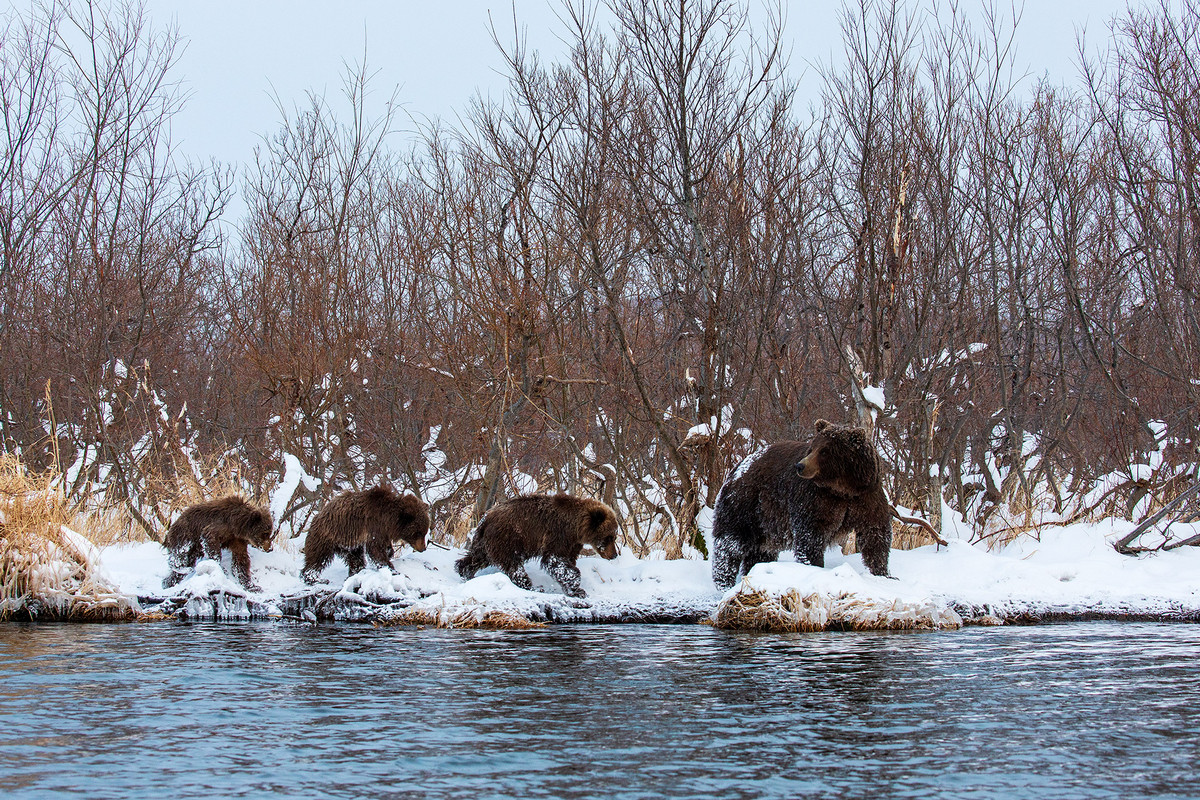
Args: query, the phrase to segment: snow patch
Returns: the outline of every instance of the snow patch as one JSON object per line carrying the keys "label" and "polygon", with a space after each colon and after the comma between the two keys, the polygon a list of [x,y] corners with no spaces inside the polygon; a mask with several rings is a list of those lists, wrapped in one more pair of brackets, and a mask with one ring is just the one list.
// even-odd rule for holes
{"label": "snow patch", "polygon": [[297,457],[286,452],[283,456],[284,466],[284,474],[279,484],[271,494],[270,511],[273,520],[277,522],[282,518],[297,489],[302,483],[308,491],[315,491],[321,483],[318,479],[309,475]]}

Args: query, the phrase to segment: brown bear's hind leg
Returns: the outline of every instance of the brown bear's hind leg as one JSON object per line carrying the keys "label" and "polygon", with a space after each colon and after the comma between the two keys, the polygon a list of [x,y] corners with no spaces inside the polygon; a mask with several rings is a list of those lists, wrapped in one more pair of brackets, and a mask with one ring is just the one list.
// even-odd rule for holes
{"label": "brown bear's hind leg", "polygon": [[712,562],[712,576],[714,584],[718,589],[726,590],[732,587],[741,573],[744,555],[744,545],[734,537],[718,536],[714,540]]}
{"label": "brown bear's hind leg", "polygon": [[502,572],[511,580],[513,584],[528,591],[532,591],[532,583],[523,563],[519,562],[514,564],[504,565],[499,565]]}
{"label": "brown bear's hind leg", "polygon": [[206,528],[201,538],[203,546],[203,554],[204,558],[220,562],[221,558],[222,544],[223,534],[227,533],[223,527],[217,528],[210,527]]}
{"label": "brown bear's hind leg", "polygon": [[163,588],[170,588],[182,581],[202,555],[202,549],[199,542],[193,541],[190,545],[169,550],[168,557],[169,573],[162,583]]}
{"label": "brown bear's hind leg", "polygon": [[568,596],[579,598],[587,597],[581,587],[581,574],[577,566],[571,564],[560,556],[548,555],[541,560],[542,565],[562,587]]}
{"label": "brown bear's hind leg", "polygon": [[330,545],[315,538],[310,537],[306,542],[304,552],[304,566],[300,574],[306,584],[312,584],[316,582],[323,571],[333,560],[335,553],[334,548]]}
{"label": "brown bear's hind leg", "polygon": [[349,569],[349,575],[353,575],[364,570],[366,566],[365,553],[365,548],[361,546],[356,548],[340,551]]}
{"label": "brown bear's hind leg", "polygon": [[776,561],[778,557],[778,552],[766,550],[751,551],[743,558],[741,574],[748,574],[755,565],[761,563],[770,563]]}
{"label": "brown bear's hind leg", "polygon": [[394,547],[389,543],[382,540],[369,538],[366,547],[366,554],[370,561],[377,567],[387,567],[390,569],[392,560],[394,557]]}
{"label": "brown bear's hind leg", "polygon": [[489,566],[489,562],[486,556],[482,551],[476,550],[469,550],[466,554],[455,562],[455,567],[458,574],[464,581],[472,579],[481,570]]}

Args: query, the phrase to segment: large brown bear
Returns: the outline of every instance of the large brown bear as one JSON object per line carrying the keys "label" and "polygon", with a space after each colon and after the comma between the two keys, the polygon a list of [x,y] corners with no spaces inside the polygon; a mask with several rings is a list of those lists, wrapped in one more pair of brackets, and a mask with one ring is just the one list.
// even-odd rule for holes
{"label": "large brown bear", "polygon": [[714,516],[712,575],[717,588],[726,589],[757,563],[774,561],[781,550],[792,549],[798,561],[823,568],[825,550],[833,543],[843,543],[853,530],[864,564],[874,575],[887,576],[894,510],[883,490],[880,460],[864,429],[817,420],[815,437],[808,443],[789,441],[770,446],[760,456],[732,471],[719,493]]}
{"label": "large brown bear", "polygon": [[172,587],[181,581],[202,557],[219,560],[222,549],[230,549],[235,576],[242,586],[251,591],[260,591],[250,578],[250,562],[247,546],[252,545],[264,551],[270,551],[272,544],[272,520],[269,513],[238,496],[229,496],[189,506],[169,528],[163,543],[168,550],[168,562],[171,572],[163,582],[163,588]]}
{"label": "large brown bear", "polygon": [[382,485],[363,491],[347,491],[330,501],[313,520],[304,545],[304,564],[301,574],[306,583],[314,583],[335,556],[342,556],[352,575],[364,569],[368,558],[377,566],[390,566],[394,554],[393,543],[403,541],[411,545],[416,552],[422,552],[427,548],[425,539],[429,526],[429,517],[426,504],[414,494],[400,495],[389,486]]}
{"label": "large brown bear", "polygon": [[599,501],[560,493],[553,496],[538,494],[514,498],[490,509],[478,526],[465,556],[456,561],[456,570],[465,581],[473,578],[478,571],[488,566],[496,566],[521,588],[531,590],[532,584],[524,566],[525,561],[536,556],[569,596],[586,597],[580,585],[581,575],[576,563],[584,544],[590,544],[604,559],[614,559],[619,553],[616,542],[618,528],[615,514],[610,507]]}

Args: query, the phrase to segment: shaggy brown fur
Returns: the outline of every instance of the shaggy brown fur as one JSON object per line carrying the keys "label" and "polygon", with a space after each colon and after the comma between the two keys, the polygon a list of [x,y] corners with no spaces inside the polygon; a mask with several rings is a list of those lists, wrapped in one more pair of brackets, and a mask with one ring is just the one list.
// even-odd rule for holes
{"label": "shaggy brown fur", "polygon": [[426,504],[414,494],[400,495],[388,486],[381,485],[365,491],[348,491],[331,500],[313,520],[304,545],[304,566],[301,574],[306,583],[314,583],[335,556],[342,556],[352,575],[364,569],[368,558],[378,567],[389,566],[394,556],[393,543],[401,541],[408,542],[417,553],[426,550],[426,537],[429,527],[429,517]]}
{"label": "shaggy brown fur", "polygon": [[893,510],[882,487],[880,460],[864,429],[817,420],[815,437],[808,443],[783,441],[768,448],[757,459],[732,471],[719,493],[714,518],[713,582],[720,588],[728,588],[757,563],[775,560],[781,550],[792,548],[798,561],[824,567],[824,552],[831,544],[844,542],[853,530],[864,563],[874,575],[887,576]]}
{"label": "shaggy brown fur", "polygon": [[238,496],[228,496],[189,506],[169,528],[163,543],[169,552],[168,561],[171,571],[163,583],[163,588],[169,588],[182,580],[201,558],[219,560],[222,549],[230,549],[235,576],[242,586],[252,591],[261,591],[251,580],[248,544],[269,552],[272,546],[272,520],[269,513]]}
{"label": "shaggy brown fur", "polygon": [[618,528],[615,514],[610,507],[599,501],[565,494],[551,496],[538,494],[515,498],[490,509],[479,525],[465,555],[456,562],[456,568],[463,580],[470,580],[481,569],[494,565],[506,574],[515,585],[530,591],[532,584],[523,564],[530,558],[539,557],[544,568],[560,583],[566,594],[575,597],[586,596],[580,585],[581,575],[576,563],[584,545],[589,543],[604,559],[614,559],[619,553],[616,541]]}

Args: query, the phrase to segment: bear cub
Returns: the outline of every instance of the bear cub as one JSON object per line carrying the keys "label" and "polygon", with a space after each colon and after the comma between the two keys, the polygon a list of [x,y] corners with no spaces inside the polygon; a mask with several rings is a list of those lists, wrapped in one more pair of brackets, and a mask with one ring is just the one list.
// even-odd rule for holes
{"label": "bear cub", "polygon": [[605,559],[615,559],[619,553],[616,541],[618,529],[616,515],[610,507],[599,501],[561,493],[553,496],[538,494],[518,497],[497,505],[488,511],[478,526],[466,554],[456,562],[456,569],[463,580],[469,580],[485,567],[496,566],[517,586],[531,591],[532,584],[524,566],[526,560],[536,557],[569,596],[580,598],[587,596],[581,587],[581,574],[576,563],[584,545],[590,545]]}
{"label": "bear cub", "polygon": [[313,584],[335,556],[341,556],[352,575],[364,569],[368,559],[377,567],[389,566],[394,556],[394,542],[406,542],[417,552],[425,551],[429,520],[427,506],[420,498],[412,494],[399,495],[391,486],[380,485],[365,491],[346,491],[332,500],[314,517],[304,544],[304,565],[300,574],[306,583]]}
{"label": "bear cub", "polygon": [[222,549],[230,549],[235,577],[244,588],[255,592],[262,591],[250,579],[250,560],[247,547],[251,545],[265,551],[271,551],[273,522],[269,513],[238,496],[229,496],[189,506],[170,526],[162,544],[168,549],[168,563],[171,571],[163,582],[163,588],[169,588],[180,582],[202,557],[219,561]]}
{"label": "bear cub", "polygon": [[776,443],[730,472],[718,496],[714,517],[712,577],[717,587],[726,590],[757,563],[774,561],[782,550],[793,549],[797,561],[823,568],[825,551],[831,544],[844,542],[853,530],[865,566],[875,575],[888,576],[892,508],[883,488],[880,459],[864,428],[834,424],[822,419],[815,422],[816,433],[808,443],[792,441]]}

